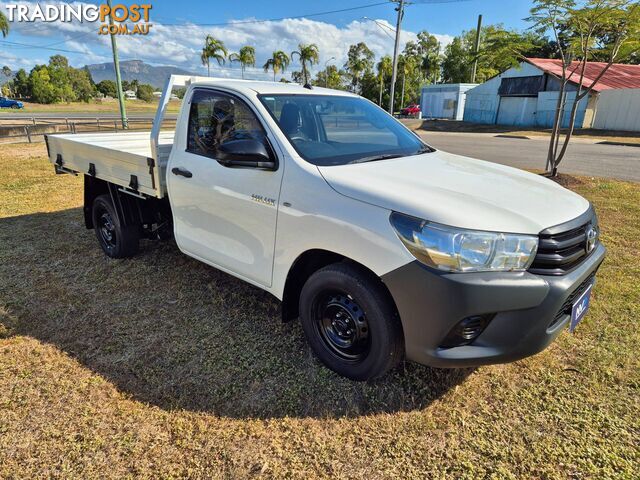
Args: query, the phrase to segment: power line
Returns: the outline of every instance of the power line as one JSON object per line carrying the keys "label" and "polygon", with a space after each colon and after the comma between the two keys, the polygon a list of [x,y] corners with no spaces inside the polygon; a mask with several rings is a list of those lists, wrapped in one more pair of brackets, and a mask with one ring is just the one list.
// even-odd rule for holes
{"label": "power line", "polygon": [[291,19],[296,19],[320,16],[368,8],[384,5],[388,5],[392,1],[388,0],[386,1],[363,5],[341,9],[321,12],[312,13],[294,16],[290,16],[266,19],[261,19],[241,21],[236,21],[216,23],[197,23],[193,22],[175,23],[163,23],[160,25],[175,26],[187,25],[202,26],[222,26],[237,25],[263,23]]}

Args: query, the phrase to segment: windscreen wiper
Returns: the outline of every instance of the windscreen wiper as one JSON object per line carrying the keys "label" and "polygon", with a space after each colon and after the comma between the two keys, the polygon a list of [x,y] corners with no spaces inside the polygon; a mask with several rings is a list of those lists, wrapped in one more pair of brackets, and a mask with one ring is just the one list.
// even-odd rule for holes
{"label": "windscreen wiper", "polygon": [[375,161],[382,160],[397,158],[403,157],[407,155],[401,154],[381,154],[379,155],[371,156],[353,160],[347,163],[352,164],[363,163]]}

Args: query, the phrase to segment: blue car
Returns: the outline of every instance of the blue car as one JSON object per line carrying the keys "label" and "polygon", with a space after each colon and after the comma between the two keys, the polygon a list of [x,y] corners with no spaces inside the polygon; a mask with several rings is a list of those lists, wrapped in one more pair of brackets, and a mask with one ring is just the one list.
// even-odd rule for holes
{"label": "blue car", "polygon": [[0,108],[7,108],[20,109],[24,108],[24,106],[22,102],[15,100],[9,99],[5,97],[0,97]]}

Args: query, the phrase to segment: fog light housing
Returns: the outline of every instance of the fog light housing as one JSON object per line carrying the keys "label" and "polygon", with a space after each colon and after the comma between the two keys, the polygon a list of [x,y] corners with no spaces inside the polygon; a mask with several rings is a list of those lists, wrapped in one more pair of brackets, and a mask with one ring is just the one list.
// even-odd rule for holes
{"label": "fog light housing", "polygon": [[445,338],[440,347],[443,348],[449,348],[467,345],[471,344],[484,330],[489,323],[493,316],[494,315],[477,315],[473,316],[467,317],[454,326]]}

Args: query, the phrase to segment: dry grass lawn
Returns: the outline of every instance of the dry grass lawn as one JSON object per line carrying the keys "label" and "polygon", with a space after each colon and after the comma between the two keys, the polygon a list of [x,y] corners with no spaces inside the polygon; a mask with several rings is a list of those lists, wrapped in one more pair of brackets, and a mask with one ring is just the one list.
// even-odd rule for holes
{"label": "dry grass lawn", "polygon": [[261,291],[180,254],[173,244],[146,243],[137,258],[119,261],[106,259],[91,232],[84,229],[81,216],[82,192],[81,178],[54,175],[41,145],[0,145],[0,478],[370,478],[611,478],[634,479],[640,478],[640,327],[640,184],[581,178],[568,185],[591,200],[598,210],[609,255],[600,273],[590,314],[573,335],[566,332],[545,353],[513,364],[465,370],[437,370],[409,364],[376,383],[352,383],[323,368],[311,355],[298,324],[280,324],[277,302]]}
{"label": "dry grass lawn", "polygon": [[[24,102],[24,109],[2,109],[0,113],[4,114],[21,113],[21,114],[38,113],[119,113],[119,105],[117,100],[110,99],[104,100],[97,100],[90,102],[76,102],[52,104],[41,104],[28,102]],[[139,100],[126,100],[125,104],[128,114],[142,113],[149,112],[154,113],[157,107],[158,101],[146,102]],[[170,101],[168,111],[172,113],[179,112],[181,101]]]}

